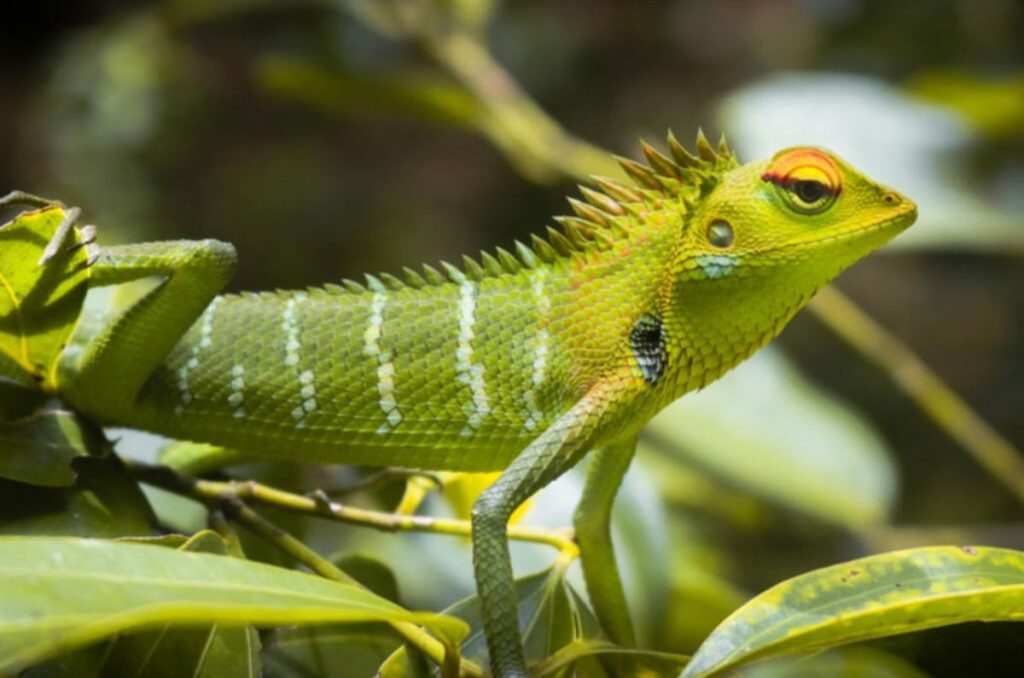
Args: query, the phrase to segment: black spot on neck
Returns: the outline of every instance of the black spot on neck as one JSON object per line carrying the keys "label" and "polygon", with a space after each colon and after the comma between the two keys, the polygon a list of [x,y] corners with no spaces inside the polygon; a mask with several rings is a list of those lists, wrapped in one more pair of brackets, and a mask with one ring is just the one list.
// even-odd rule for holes
{"label": "black spot on neck", "polygon": [[667,365],[668,360],[667,347],[667,339],[663,323],[659,317],[649,314],[645,314],[638,319],[630,334],[630,343],[632,351],[643,376],[644,381],[650,386],[654,386],[662,375]]}

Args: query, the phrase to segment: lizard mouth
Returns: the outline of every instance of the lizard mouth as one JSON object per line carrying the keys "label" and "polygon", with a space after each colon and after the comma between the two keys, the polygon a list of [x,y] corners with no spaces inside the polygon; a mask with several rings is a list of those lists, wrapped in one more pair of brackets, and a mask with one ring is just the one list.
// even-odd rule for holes
{"label": "lizard mouth", "polygon": [[898,211],[888,218],[869,224],[853,224],[848,228],[823,234],[809,234],[762,252],[829,247],[853,241],[870,243],[872,249],[880,246],[900,233],[915,222],[918,215],[917,206],[907,198],[891,193],[898,201]]}

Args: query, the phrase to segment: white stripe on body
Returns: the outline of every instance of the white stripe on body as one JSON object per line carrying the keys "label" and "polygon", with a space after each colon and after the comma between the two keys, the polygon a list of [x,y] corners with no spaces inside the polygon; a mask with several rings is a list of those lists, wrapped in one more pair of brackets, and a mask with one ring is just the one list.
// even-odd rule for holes
{"label": "white stripe on body", "polygon": [[532,295],[537,311],[538,331],[533,343],[534,360],[532,364],[531,385],[524,394],[527,411],[527,417],[524,423],[524,430],[532,433],[545,418],[537,403],[538,392],[546,380],[549,348],[549,333],[548,326],[551,304],[545,286],[547,270],[543,268],[537,268],[530,271]]}
{"label": "white stripe on body", "polygon": [[177,384],[180,394],[180,402],[175,406],[174,411],[177,416],[181,416],[194,399],[189,384],[189,373],[198,367],[200,355],[203,349],[207,348],[212,344],[213,336],[213,322],[217,307],[223,298],[219,296],[214,298],[201,316],[200,325],[200,336],[198,340],[192,347],[189,358],[185,365],[179,368],[177,374]]}
{"label": "white stripe on body", "polygon": [[397,404],[394,381],[395,373],[395,365],[390,351],[383,350],[380,341],[383,331],[384,315],[388,300],[386,291],[382,283],[376,278],[368,277],[368,286],[373,293],[368,324],[364,334],[364,353],[375,360],[377,367],[377,389],[380,397],[379,406],[386,419],[377,429],[377,433],[384,435],[390,432],[400,424],[403,418]]}
{"label": "white stripe on body", "polygon": [[[286,367],[298,369],[300,361],[300,351],[301,347],[300,334],[301,330],[295,316],[296,306],[307,298],[307,293],[299,292],[286,302],[285,309],[282,314],[282,327],[285,337],[285,352],[284,363]],[[291,414],[297,428],[304,428],[306,424],[306,416],[317,409],[315,384],[315,372],[311,369],[307,369],[297,373],[299,385],[298,392],[299,402],[293,409]]]}
{"label": "white stripe on body", "polygon": [[467,415],[467,425],[460,431],[461,436],[469,437],[475,433],[491,410],[487,392],[483,364],[472,362],[477,289],[472,282],[463,277],[460,281],[459,312],[459,330],[456,354],[456,374],[459,381],[469,385],[472,399],[464,408]]}
{"label": "white stripe on body", "polygon": [[227,399],[228,403],[233,409],[233,416],[236,418],[244,418],[246,414],[244,407],[244,366],[240,364],[235,364],[232,368],[231,373],[232,379],[230,383],[231,391]]}

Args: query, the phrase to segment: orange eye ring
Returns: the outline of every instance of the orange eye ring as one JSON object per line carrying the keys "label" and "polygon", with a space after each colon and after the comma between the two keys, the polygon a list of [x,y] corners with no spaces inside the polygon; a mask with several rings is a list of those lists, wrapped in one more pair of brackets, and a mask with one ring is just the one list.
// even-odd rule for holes
{"label": "orange eye ring", "polygon": [[828,209],[835,202],[842,190],[842,176],[834,163],[826,154],[814,149],[797,149],[780,154],[762,175],[761,179],[775,185],[789,207],[802,214],[818,214]]}

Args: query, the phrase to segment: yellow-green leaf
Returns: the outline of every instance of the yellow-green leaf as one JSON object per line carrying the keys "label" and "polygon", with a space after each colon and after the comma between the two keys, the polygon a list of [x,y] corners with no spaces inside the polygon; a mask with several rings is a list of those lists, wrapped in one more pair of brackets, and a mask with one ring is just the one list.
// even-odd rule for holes
{"label": "yellow-green leaf", "polygon": [[339,622],[402,621],[424,624],[456,642],[466,631],[464,622],[434,614],[410,612],[361,588],[273,566],[217,555],[176,551],[154,545],[86,539],[5,537],[0,538],[0,645],[0,674],[14,673],[35,662],[124,631],[159,628],[167,624],[257,626]]}
{"label": "yellow-green leaf", "polygon": [[83,247],[72,247],[80,242],[78,231],[73,229],[66,246],[44,265],[38,264],[44,249],[65,217],[65,211],[57,206],[21,213],[12,221],[0,227],[0,351],[7,354],[18,366],[46,388],[52,389],[55,384],[57,362],[77,322],[87,290],[88,274],[88,255]]}
{"label": "yellow-green leaf", "polygon": [[809,572],[779,584],[751,600],[728,617],[705,641],[681,675],[685,678],[709,675],[753,660],[797,652],[809,652],[853,642],[962,622],[1024,620],[1024,552],[997,548],[948,546],[911,549],[868,557]]}

